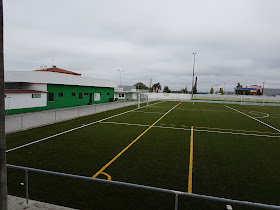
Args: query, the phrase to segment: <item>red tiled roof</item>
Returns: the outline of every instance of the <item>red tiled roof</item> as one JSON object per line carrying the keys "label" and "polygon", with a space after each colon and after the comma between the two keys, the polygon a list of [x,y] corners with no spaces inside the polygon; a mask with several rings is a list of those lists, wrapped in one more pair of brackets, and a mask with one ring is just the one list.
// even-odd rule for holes
{"label": "red tiled roof", "polygon": [[34,71],[46,71],[51,72],[62,73],[66,74],[77,75],[79,76],[82,75],[71,71],[66,70],[54,67],[50,68],[49,68],[37,70]]}
{"label": "red tiled roof", "polygon": [[43,91],[32,90],[28,90],[16,89],[6,89],[5,92],[5,94],[10,93],[47,93]]}

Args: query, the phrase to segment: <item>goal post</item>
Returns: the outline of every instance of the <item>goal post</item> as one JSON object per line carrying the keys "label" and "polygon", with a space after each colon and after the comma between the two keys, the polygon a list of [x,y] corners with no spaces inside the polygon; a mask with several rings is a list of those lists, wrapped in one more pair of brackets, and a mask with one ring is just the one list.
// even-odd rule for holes
{"label": "goal post", "polygon": [[149,105],[149,98],[147,94],[143,93],[138,93],[137,96],[138,101],[137,99],[138,103],[138,110],[140,108],[141,104],[148,105]]}

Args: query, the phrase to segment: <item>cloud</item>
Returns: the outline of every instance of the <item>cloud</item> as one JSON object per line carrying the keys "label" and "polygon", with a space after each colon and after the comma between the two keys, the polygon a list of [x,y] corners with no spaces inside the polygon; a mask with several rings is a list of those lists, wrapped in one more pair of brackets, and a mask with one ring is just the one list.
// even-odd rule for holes
{"label": "cloud", "polygon": [[280,2],[276,0],[267,1],[257,0],[242,1],[238,0],[221,1],[217,0],[192,0],[188,1],[180,0],[155,0],[151,1],[121,0],[96,1],[88,0],[77,1],[73,0],[39,0],[16,0],[10,1],[4,0],[4,36],[5,67],[7,71],[21,70],[25,71],[37,69],[41,66],[56,64],[58,67],[78,72],[85,76],[95,77],[105,79],[119,80],[118,69],[124,69],[122,82],[131,85],[139,81],[143,82],[148,86],[151,79],[155,82],[161,82],[162,86],[168,85],[172,90],[179,89],[192,82],[193,52],[197,52],[195,69],[199,84],[198,91],[209,91],[214,84],[228,84],[228,88],[233,88],[237,82],[245,83],[256,82],[260,85],[264,79],[267,83],[266,87],[280,87],[278,80],[280,65],[279,59],[280,49],[280,29],[278,25],[280,14],[278,10]]}

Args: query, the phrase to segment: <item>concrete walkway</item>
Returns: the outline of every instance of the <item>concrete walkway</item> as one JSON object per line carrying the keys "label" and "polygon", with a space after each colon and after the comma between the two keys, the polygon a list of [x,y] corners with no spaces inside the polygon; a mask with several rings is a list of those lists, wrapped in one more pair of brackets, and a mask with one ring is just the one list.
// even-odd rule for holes
{"label": "concrete walkway", "polygon": [[40,209],[49,210],[73,210],[70,208],[64,207],[51,204],[41,202],[32,200],[31,201],[30,199],[28,204],[26,204],[26,199],[14,196],[8,195],[8,210],[20,210],[24,209],[31,210],[36,210]]}

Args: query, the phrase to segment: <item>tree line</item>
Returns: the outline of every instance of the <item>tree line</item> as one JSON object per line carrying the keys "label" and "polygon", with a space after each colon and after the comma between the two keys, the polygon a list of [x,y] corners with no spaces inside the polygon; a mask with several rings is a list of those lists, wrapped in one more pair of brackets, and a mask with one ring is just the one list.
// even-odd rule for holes
{"label": "tree line", "polygon": [[[157,90],[159,91],[162,90],[162,87],[160,83],[158,82],[154,84],[153,84],[151,88],[147,87],[143,82],[137,82],[137,83],[133,85],[137,88],[135,89],[145,89],[151,91],[149,92],[153,92]],[[188,91],[187,88],[184,88],[179,91],[171,91],[168,86],[164,86],[163,91],[163,92],[170,93],[191,93],[192,91]],[[195,84],[193,88],[193,92],[195,94],[197,93],[197,89]]]}
{"label": "tree line", "polygon": [[[254,94],[249,91],[251,90],[238,90],[236,89],[235,92],[236,95],[252,95]],[[256,95],[262,95],[262,93],[260,89],[257,89],[257,91]],[[224,91],[222,87],[221,89],[220,87],[219,92],[222,95],[224,95]],[[240,83],[239,83],[238,82],[236,88],[244,88],[243,87]],[[213,86],[210,90],[210,94],[213,94],[214,93],[214,89]],[[247,89],[247,86],[246,87]]]}

